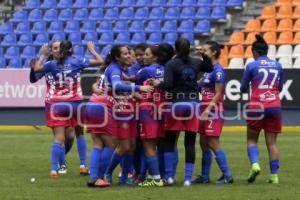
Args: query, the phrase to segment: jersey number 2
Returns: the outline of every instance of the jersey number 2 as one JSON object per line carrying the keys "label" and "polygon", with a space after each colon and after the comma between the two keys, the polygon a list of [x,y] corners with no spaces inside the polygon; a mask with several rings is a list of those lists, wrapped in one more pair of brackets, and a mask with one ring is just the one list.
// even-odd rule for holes
{"label": "jersey number 2", "polygon": [[[258,87],[260,89],[272,89],[278,76],[278,70],[274,69],[269,69],[269,70],[262,68],[258,70],[260,72],[258,73],[263,73],[263,78],[261,82]],[[270,84],[267,84],[266,82],[268,78],[271,75],[269,74],[273,74],[272,80]]]}

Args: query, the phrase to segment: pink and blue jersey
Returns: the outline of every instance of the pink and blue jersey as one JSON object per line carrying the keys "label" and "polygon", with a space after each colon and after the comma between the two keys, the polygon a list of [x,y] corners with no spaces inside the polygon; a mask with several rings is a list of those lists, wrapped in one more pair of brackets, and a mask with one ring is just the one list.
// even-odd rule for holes
{"label": "pink and blue jersey", "polygon": [[135,64],[130,67],[125,71],[123,72],[125,72],[127,76],[136,76],[139,70],[142,69],[143,66],[137,63]]}
{"label": "pink and blue jersey", "polygon": [[265,56],[262,56],[253,62],[249,63],[246,67],[241,84],[240,90],[244,93],[248,91],[249,85],[251,82],[251,95],[249,109],[270,108],[281,108],[281,102],[279,96],[279,94],[283,86],[283,81],[284,77],[283,70],[281,64],[273,60],[272,60]]}
{"label": "pink and blue jersey", "polygon": [[[199,85],[202,97],[201,108],[202,111],[204,111],[215,95],[215,84],[218,83],[225,85],[226,79],[226,75],[224,70],[221,65],[219,63],[215,64],[214,63],[214,68],[212,72],[208,73],[204,73],[203,77],[200,81]],[[223,107],[224,99],[224,94],[225,92],[223,88],[223,95],[217,103],[217,104],[214,110],[216,111],[223,112],[224,110],[224,105]]]}

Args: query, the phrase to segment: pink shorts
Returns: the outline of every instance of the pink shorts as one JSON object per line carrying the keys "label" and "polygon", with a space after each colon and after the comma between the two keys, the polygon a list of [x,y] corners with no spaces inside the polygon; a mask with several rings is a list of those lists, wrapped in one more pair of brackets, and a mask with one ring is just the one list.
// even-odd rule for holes
{"label": "pink shorts", "polygon": [[261,112],[254,112],[248,113],[247,118],[247,126],[251,129],[255,131],[259,132],[262,130],[269,133],[281,133],[282,125],[282,112],[281,108],[268,108]]}
{"label": "pink shorts", "polygon": [[141,138],[150,139],[163,138],[164,136],[165,131],[164,128],[164,124],[163,120],[159,120],[153,119],[153,115],[151,115],[150,111],[146,110],[142,110],[144,111],[140,111],[139,126],[139,130]]}
{"label": "pink shorts", "polygon": [[210,119],[209,119],[206,121],[200,121],[199,124],[199,133],[204,135],[207,136],[218,137],[221,135],[223,126],[224,124],[223,114],[221,113],[216,113],[216,115]]}
{"label": "pink shorts", "polygon": [[135,119],[130,119],[128,120],[115,120],[116,131],[115,134],[116,137],[121,140],[126,139],[134,138],[137,137],[137,123]]}

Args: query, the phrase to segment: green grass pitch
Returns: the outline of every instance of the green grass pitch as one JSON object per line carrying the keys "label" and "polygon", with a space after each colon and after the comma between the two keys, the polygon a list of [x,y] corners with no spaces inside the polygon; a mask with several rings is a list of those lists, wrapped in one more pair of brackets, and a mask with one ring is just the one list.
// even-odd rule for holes
{"label": "green grass pitch", "polygon": [[[260,145],[260,157],[262,170],[255,183],[251,184],[246,183],[246,178],[248,174],[250,166],[248,162],[246,150],[246,138],[245,133],[224,133],[222,137],[222,145],[227,153],[231,170],[235,180],[234,184],[221,186],[217,186],[212,183],[204,185],[197,185],[187,188],[182,186],[183,166],[183,144],[181,138],[179,143],[180,157],[180,163],[178,167],[177,177],[178,181],[177,185],[173,187],[153,188],[143,188],[115,185],[110,188],[95,189],[86,187],[87,177],[83,177],[79,176],[79,163],[75,141],[72,151],[67,155],[68,169],[68,173],[55,180],[49,178],[50,156],[50,149],[52,138],[50,131],[45,133],[38,131],[33,131],[29,132],[0,132],[0,200],[42,200],[46,199],[53,200],[76,200],[86,200],[90,199],[107,200],[136,200],[134,199],[147,200],[157,199],[180,200],[211,200],[209,199],[220,200],[226,199],[235,200],[255,200],[259,199],[270,200],[291,200],[300,199],[300,168],[299,150],[300,138],[298,134],[285,133],[280,135],[278,142],[280,150],[281,159],[280,174],[280,185],[270,185],[265,182],[269,176],[269,171],[267,153],[264,142],[264,138],[261,134]],[[221,174],[214,160],[211,178],[214,182]],[[200,171],[200,159],[201,153],[198,145],[197,148],[197,154],[196,167],[194,176],[198,175]],[[91,143],[90,136],[86,134],[89,150],[91,147]],[[36,178],[35,183],[30,181],[31,178]],[[116,176],[114,179],[117,182]]]}

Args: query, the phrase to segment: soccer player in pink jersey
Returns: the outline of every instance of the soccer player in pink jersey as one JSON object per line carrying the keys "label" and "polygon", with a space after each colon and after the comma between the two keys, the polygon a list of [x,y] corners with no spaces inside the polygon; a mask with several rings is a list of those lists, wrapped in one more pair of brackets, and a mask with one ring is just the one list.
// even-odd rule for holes
{"label": "soccer player in pink jersey", "polygon": [[279,183],[278,173],[279,165],[279,151],[277,147],[277,137],[278,133],[281,133],[282,120],[281,115],[281,102],[279,96],[279,94],[283,86],[283,70],[281,64],[267,57],[268,46],[262,36],[256,34],[256,40],[252,45],[252,50],[255,61],[248,64],[245,69],[240,90],[245,94],[248,90],[250,84],[251,86],[251,95],[247,113],[247,138],[248,156],[252,166],[248,178],[248,182],[250,183],[254,182],[257,176],[260,172],[259,157],[259,152],[257,144],[260,131],[264,129],[265,133],[266,144],[269,154],[269,165],[271,173],[269,183],[275,184]]}
{"label": "soccer player in pink jersey", "polygon": [[224,95],[226,75],[224,69],[219,63],[219,58],[221,50],[224,46],[219,44],[214,41],[207,41],[203,47],[204,53],[211,59],[214,66],[214,70],[209,73],[205,73],[200,81],[199,85],[202,97],[201,112],[199,129],[200,135],[200,146],[202,150],[202,172],[200,176],[193,180],[193,183],[209,183],[210,171],[212,160],[211,150],[214,152],[217,163],[222,172],[222,177],[215,184],[233,183],[233,179],[227,163],[226,155],[220,144],[220,138],[224,122],[223,114],[224,108],[223,104],[224,100]]}

